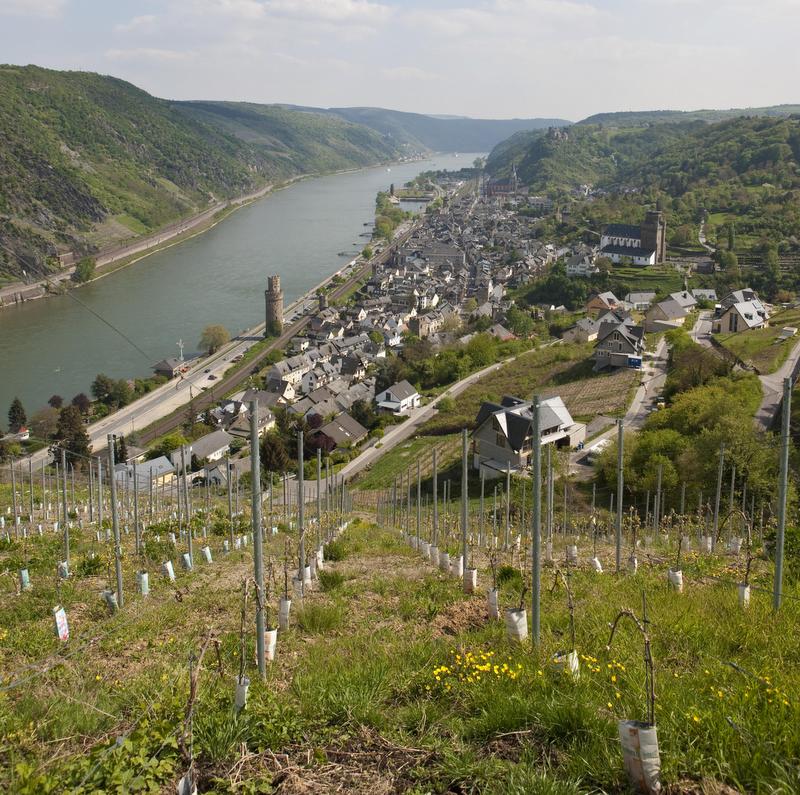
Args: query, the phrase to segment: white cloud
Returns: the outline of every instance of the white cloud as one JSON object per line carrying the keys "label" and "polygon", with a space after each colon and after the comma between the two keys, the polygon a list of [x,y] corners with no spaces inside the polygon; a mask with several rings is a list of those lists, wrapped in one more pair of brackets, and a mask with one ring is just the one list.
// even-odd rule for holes
{"label": "white cloud", "polygon": [[66,4],[66,0],[0,0],[0,15],[21,16],[44,18],[53,18],[61,16]]}
{"label": "white cloud", "polygon": [[388,67],[381,69],[382,76],[388,79],[395,80],[425,80],[434,79],[437,75],[415,66],[402,66]]}
{"label": "white cloud", "polygon": [[339,23],[350,23],[371,24],[383,21],[391,14],[391,10],[388,6],[369,0],[266,0],[264,7],[269,14],[303,20]]}
{"label": "white cloud", "polygon": [[189,60],[195,57],[195,53],[186,51],[180,51],[167,49],[146,47],[132,47],[130,48],[114,48],[106,50],[104,54],[106,58],[117,61],[142,61],[177,62]]}
{"label": "white cloud", "polygon": [[115,32],[127,33],[144,31],[153,29],[155,23],[158,18],[154,15],[149,14],[134,17],[127,22],[118,24],[114,28]]}

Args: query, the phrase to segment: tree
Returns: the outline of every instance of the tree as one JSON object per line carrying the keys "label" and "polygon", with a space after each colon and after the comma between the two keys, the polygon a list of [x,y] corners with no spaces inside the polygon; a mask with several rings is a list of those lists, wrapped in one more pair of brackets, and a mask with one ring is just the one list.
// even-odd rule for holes
{"label": "tree", "polygon": [[110,396],[114,387],[114,380],[101,372],[95,378],[91,386],[91,390],[92,394],[96,400],[107,405],[110,401]]}
{"label": "tree", "polygon": [[26,426],[27,416],[21,401],[18,397],[14,397],[8,412],[8,424],[10,433],[18,433],[22,427]]}
{"label": "tree", "polygon": [[85,257],[78,262],[71,278],[76,283],[81,284],[90,281],[93,277],[95,273],[96,261],[90,257]]}
{"label": "tree", "polygon": [[112,406],[120,407],[124,406],[131,402],[133,396],[133,392],[127,380],[125,379],[120,379],[114,382],[107,400]]}
{"label": "tree", "polygon": [[180,433],[174,432],[162,438],[159,444],[149,450],[146,457],[149,460],[162,456],[169,457],[172,453],[188,443],[186,438]]}
{"label": "tree", "polygon": [[74,396],[71,402],[72,405],[77,407],[81,412],[84,415],[88,414],[91,407],[91,401],[85,393],[81,392]]}
{"label": "tree", "polygon": [[352,404],[349,413],[351,417],[368,430],[373,428],[377,423],[378,419],[371,404],[363,399],[359,399]]}
{"label": "tree", "polygon": [[57,408],[50,406],[37,411],[31,418],[30,423],[30,429],[33,436],[38,439],[47,441],[54,437],[58,430],[59,412]]}
{"label": "tree", "polygon": [[56,438],[61,444],[57,447],[50,449],[56,459],[60,454],[59,446],[66,450],[66,461],[77,468],[83,468],[86,460],[90,455],[91,451],[89,436],[86,430],[80,410],[75,406],[70,405],[62,408],[59,414],[58,425],[56,433]]}
{"label": "tree", "polygon": [[767,250],[765,256],[765,264],[768,276],[773,283],[774,288],[775,284],[780,277],[780,261],[778,251],[775,246],[770,246]]}
{"label": "tree", "polygon": [[466,351],[472,362],[477,367],[486,367],[494,361],[496,357],[495,340],[487,334],[476,334],[466,346]]}
{"label": "tree", "polygon": [[217,324],[207,326],[203,331],[200,340],[199,347],[210,355],[217,351],[220,347],[230,341],[230,334],[224,326]]}
{"label": "tree", "polygon": [[371,341],[377,345],[382,345],[385,341],[383,334],[377,330],[373,330],[369,332],[369,337]]}
{"label": "tree", "polygon": [[361,256],[366,260],[370,260],[373,256],[373,250],[370,245],[366,245],[361,252]]}
{"label": "tree", "polygon": [[518,337],[522,339],[527,339],[533,331],[534,326],[534,322],[529,312],[520,309],[515,306],[511,306],[506,314],[506,321],[510,330]]}
{"label": "tree", "polygon": [[55,409],[60,409],[64,403],[63,399],[60,395],[54,394],[49,398],[48,403],[49,406]]}
{"label": "tree", "polygon": [[115,443],[115,461],[125,463],[128,458],[128,450],[124,434],[120,436]]}
{"label": "tree", "polygon": [[285,472],[289,466],[289,457],[283,440],[279,434],[275,432],[270,432],[264,436],[260,444],[260,455],[262,470],[269,472]]}

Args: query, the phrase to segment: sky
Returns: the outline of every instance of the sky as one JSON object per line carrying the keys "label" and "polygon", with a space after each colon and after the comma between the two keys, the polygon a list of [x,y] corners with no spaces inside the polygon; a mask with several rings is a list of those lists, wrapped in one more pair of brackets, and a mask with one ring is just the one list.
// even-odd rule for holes
{"label": "sky", "polygon": [[494,118],[556,117],[575,121],[602,111],[750,107],[800,101],[800,50],[795,39],[800,26],[800,0],[301,0],[0,0],[0,62],[100,72],[121,77],[162,98],[280,102],[327,107],[365,105],[428,113]]}

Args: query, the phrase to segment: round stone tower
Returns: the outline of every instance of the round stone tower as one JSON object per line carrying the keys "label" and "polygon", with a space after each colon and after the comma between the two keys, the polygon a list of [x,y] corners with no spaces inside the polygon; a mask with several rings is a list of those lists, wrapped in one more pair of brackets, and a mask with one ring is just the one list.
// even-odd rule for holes
{"label": "round stone tower", "polygon": [[280,277],[278,274],[268,277],[268,286],[265,292],[265,299],[266,317],[265,336],[279,336],[283,327],[283,295],[280,284]]}

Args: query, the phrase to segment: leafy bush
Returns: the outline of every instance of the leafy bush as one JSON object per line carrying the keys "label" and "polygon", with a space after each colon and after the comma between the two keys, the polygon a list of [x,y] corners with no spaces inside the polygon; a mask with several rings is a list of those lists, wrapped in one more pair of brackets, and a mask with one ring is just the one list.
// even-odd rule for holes
{"label": "leafy bush", "polygon": [[332,541],[324,546],[324,559],[327,561],[336,562],[344,560],[347,555],[346,549],[344,543],[341,541]]}
{"label": "leafy bush", "polygon": [[335,589],[341,586],[346,581],[346,577],[342,573],[328,570],[321,570],[318,574],[321,589],[327,592]]}
{"label": "leafy bush", "polygon": [[77,576],[89,576],[99,574],[104,566],[101,557],[91,554],[91,555],[81,560],[76,569]]}

